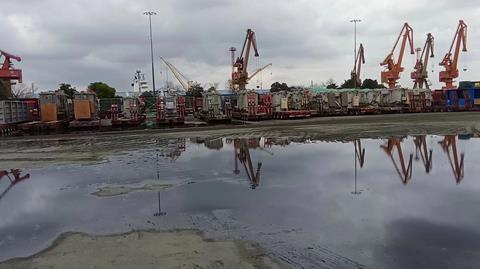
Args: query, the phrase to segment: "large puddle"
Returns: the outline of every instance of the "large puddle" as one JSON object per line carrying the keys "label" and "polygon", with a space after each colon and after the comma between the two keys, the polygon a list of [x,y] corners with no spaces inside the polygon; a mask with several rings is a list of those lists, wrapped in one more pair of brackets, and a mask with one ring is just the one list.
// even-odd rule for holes
{"label": "large puddle", "polygon": [[[480,262],[480,194],[480,166],[476,165],[480,152],[480,138],[452,136],[417,136],[376,140],[366,139],[351,141],[312,141],[308,139],[268,138],[231,139],[222,137],[209,139],[149,139],[147,144],[139,144],[125,152],[113,150],[87,164],[62,162],[24,167],[25,160],[18,161],[19,167],[0,167],[9,172],[0,179],[0,261],[30,255],[47,247],[61,234],[68,231],[102,234],[120,233],[136,229],[200,229],[212,238],[249,240],[257,242],[273,255],[295,268],[328,266],[335,268],[480,268]],[[57,141],[51,154],[76,154]],[[94,141],[88,148],[94,153],[96,146]],[[47,142],[41,148],[49,148]]]}

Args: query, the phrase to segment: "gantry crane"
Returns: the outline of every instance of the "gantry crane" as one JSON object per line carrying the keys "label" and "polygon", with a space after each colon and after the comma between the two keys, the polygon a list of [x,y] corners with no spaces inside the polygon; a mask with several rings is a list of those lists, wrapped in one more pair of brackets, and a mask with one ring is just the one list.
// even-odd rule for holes
{"label": "gantry crane", "polygon": [[174,75],[177,80],[181,85],[184,90],[188,92],[189,91],[191,87],[193,82],[185,77],[175,66],[166,60],[162,57],[160,57],[165,64],[171,71]]}
{"label": "gantry crane", "polygon": [[11,85],[12,85],[11,81],[16,80],[21,83],[22,81],[22,70],[13,68],[12,60],[21,61],[21,57],[10,54],[0,49],[0,58],[4,57],[3,63],[0,67],[0,91],[3,87],[5,92],[0,92],[0,96],[3,95],[7,97],[12,97]]}
{"label": "gantry crane", "polygon": [[456,139],[456,135],[446,135],[443,140],[439,142],[443,150],[447,155],[456,183],[459,184],[464,177],[464,153],[461,153],[459,159],[457,148]]}
{"label": "gantry crane", "polygon": [[[232,71],[232,84],[235,89],[241,90],[245,90],[245,88],[249,78],[247,69],[250,56],[250,51],[253,46],[254,52],[254,56],[258,57],[259,55],[257,47],[256,40],[255,32],[250,29],[248,29],[242,50],[240,55],[235,61],[232,66],[233,66]],[[236,57],[234,57],[235,49],[234,51],[232,47],[230,50],[232,53],[232,59]]]}
{"label": "gantry crane", "polygon": [[351,79],[355,84],[355,88],[361,85],[361,68],[362,64],[365,64],[364,49],[363,44],[360,44],[359,50],[356,56],[356,59],[353,70],[351,72]]}
{"label": "gantry crane", "polygon": [[427,68],[429,59],[434,57],[434,38],[432,34],[428,32],[426,41],[424,46],[422,52],[417,59],[414,69],[415,70],[411,73],[411,77],[414,81],[414,88],[418,88],[423,89],[424,84],[427,89],[430,88],[427,80],[428,76]]}
{"label": "gantry crane", "polygon": [[[443,89],[452,89],[456,86],[453,85],[453,80],[459,76],[458,63],[460,51],[460,47],[462,46],[462,51],[465,52],[467,51],[467,26],[463,20],[460,20],[453,40],[448,53],[444,57],[439,65],[444,67],[445,70],[439,73],[439,78],[440,82],[445,83]],[[455,44],[455,50],[452,55],[452,51]]]}
{"label": "gantry crane", "polygon": [[419,155],[418,157],[418,152],[419,152],[427,174],[431,172],[432,166],[432,155],[433,151],[431,148],[429,151],[427,145],[426,140],[426,136],[424,135],[419,135],[414,137],[414,142],[416,149],[415,161],[420,159]]}
{"label": "gantry crane", "polygon": [[[380,63],[381,66],[385,66],[386,70],[381,72],[381,82],[388,84],[389,89],[393,89],[397,86],[397,82],[400,78],[400,73],[404,71],[402,64],[403,59],[406,45],[407,41],[409,42],[410,54],[414,54],[413,33],[413,29],[406,23],[405,23],[400,33],[392,50],[387,56],[384,61]],[[394,53],[397,47],[401,38],[402,38],[402,42],[400,46],[400,51],[397,59],[395,62]]]}
{"label": "gantry crane", "polygon": [[[381,145],[381,147],[390,157],[399,176],[401,180],[405,185],[409,182],[412,177],[412,162],[413,154],[410,154],[408,164],[406,165],[401,145],[402,141],[400,138],[389,138],[387,145]],[[394,147],[396,146],[399,159],[401,170],[398,166],[393,156]]]}

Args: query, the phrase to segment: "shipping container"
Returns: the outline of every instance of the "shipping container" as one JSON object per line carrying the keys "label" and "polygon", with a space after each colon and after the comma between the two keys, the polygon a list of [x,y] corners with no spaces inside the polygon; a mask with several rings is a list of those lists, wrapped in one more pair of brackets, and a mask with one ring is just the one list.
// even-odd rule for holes
{"label": "shipping container", "polygon": [[0,100],[0,124],[14,124],[29,121],[28,112],[28,107],[26,103],[22,101],[14,100]]}

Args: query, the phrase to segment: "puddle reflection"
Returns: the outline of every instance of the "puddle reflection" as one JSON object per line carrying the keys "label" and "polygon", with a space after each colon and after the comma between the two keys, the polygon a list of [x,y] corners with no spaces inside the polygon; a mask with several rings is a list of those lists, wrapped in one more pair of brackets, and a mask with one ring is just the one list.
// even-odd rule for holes
{"label": "puddle reflection", "polygon": [[2,192],[0,194],[0,200],[2,200],[11,189],[17,184],[25,180],[30,178],[30,174],[28,174],[22,175],[22,171],[19,169],[10,169],[10,171],[4,170],[0,170],[0,181],[3,179],[7,179],[9,180],[9,184],[7,188]]}

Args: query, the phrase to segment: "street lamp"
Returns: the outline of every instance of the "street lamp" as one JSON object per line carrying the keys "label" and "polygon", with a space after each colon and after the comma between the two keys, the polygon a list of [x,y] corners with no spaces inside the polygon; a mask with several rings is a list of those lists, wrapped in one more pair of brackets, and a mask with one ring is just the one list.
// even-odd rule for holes
{"label": "street lamp", "polygon": [[[353,19],[349,21],[352,23],[354,23],[354,67],[356,63],[357,53],[357,37],[356,39],[357,31],[357,23],[359,23],[362,21],[359,19]],[[354,88],[358,87],[357,86],[356,84],[357,82],[355,77],[354,84]]]}
{"label": "street lamp", "polygon": [[157,13],[152,11],[147,11],[143,13],[143,14],[148,16],[149,18],[150,39],[151,58],[152,79],[152,84],[154,97],[156,95],[155,80],[154,64],[153,51],[153,47],[152,28],[152,22],[151,18],[153,15],[157,15]]}

